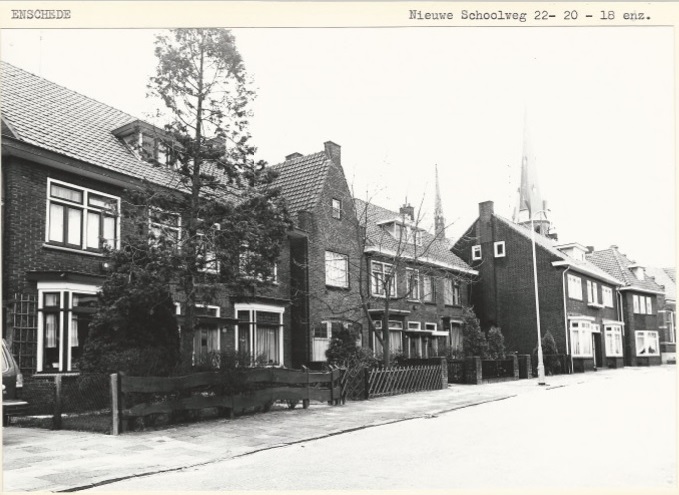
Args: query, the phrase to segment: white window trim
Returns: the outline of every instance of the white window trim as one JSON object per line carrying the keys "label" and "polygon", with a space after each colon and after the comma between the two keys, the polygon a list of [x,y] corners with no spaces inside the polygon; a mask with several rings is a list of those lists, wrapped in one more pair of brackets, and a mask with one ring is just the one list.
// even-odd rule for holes
{"label": "white window trim", "polygon": [[417,321],[408,321],[407,325],[407,329],[409,330],[413,330],[420,331],[422,326],[421,322]]}
{"label": "white window trim", "polygon": [[[333,219],[340,220],[342,219],[342,201],[336,198],[332,198],[331,203],[331,216]],[[336,208],[336,204],[337,202],[337,206]],[[337,215],[336,217],[336,213],[337,211]]]}
{"label": "white window trim", "polygon": [[393,298],[397,297],[398,292],[397,291],[398,287],[397,274],[394,270],[393,264],[375,260],[371,260],[370,279],[370,291],[372,296],[382,298],[387,298],[386,289],[384,286],[384,279],[381,284],[382,293],[375,293],[374,272],[373,265],[378,264],[382,266],[382,275],[384,276],[386,272],[386,267],[389,267],[392,276],[391,281],[389,297]]}
{"label": "white window trim", "polygon": [[438,324],[436,323],[429,322],[425,322],[425,330],[436,332],[438,329]]}
{"label": "white window trim", "polygon": [[614,307],[613,300],[613,292],[611,288],[606,286],[602,286],[602,302],[604,307],[612,308]]}
{"label": "white window trim", "polygon": [[583,299],[581,278],[571,274],[568,274],[567,277],[568,277],[567,281],[568,289],[568,297],[571,299],[578,300],[582,301]]}
{"label": "white window trim", "polygon": [[[660,356],[660,350],[659,346],[660,342],[659,338],[659,334],[657,331],[643,330],[635,330],[634,340],[636,352],[636,357]],[[653,334],[655,335],[656,348],[654,353],[650,354],[640,354],[640,350],[637,344],[637,338],[640,334],[644,334],[644,344],[647,336]],[[644,348],[647,346],[645,344]]]}
{"label": "white window trim", "polygon": [[[325,260],[324,264],[325,276],[325,284],[326,286],[342,288],[349,288],[349,257],[348,255],[329,250],[325,250]],[[336,281],[329,280],[328,277],[329,272],[328,269],[328,254],[336,256],[332,261],[337,261],[342,260],[344,263],[344,283],[335,283]]]}
{"label": "white window trim", "polygon": [[[120,223],[121,222],[120,205],[121,201],[119,196],[113,195],[48,177],[47,179],[46,202],[45,233],[45,245],[50,247],[77,252],[84,252],[88,253],[99,254],[100,248],[94,251],[87,248],[87,236],[88,232],[87,211],[91,210],[101,212],[101,209],[92,208],[88,205],[89,195],[93,194],[106,197],[116,202],[115,222],[116,236],[113,249],[120,249],[121,236]],[[61,205],[79,208],[84,212],[81,219],[81,248],[76,248],[72,246],[58,244],[54,244],[49,238],[50,228],[50,206],[53,202]],[[71,189],[75,189],[83,192],[83,201],[81,205],[77,205],[68,201],[51,197],[51,186],[54,184],[63,186]]]}
{"label": "white window trim", "polygon": [[[267,312],[279,314],[279,354],[277,367],[284,367],[284,318],[285,308],[283,307],[252,303],[236,303],[234,306],[234,315],[237,320],[239,311],[246,311],[250,312],[249,321],[256,325],[256,320],[255,316],[256,312]],[[256,337],[257,332],[253,331],[250,334],[250,341],[249,343],[253,359],[256,357],[252,351],[256,349],[257,340]],[[236,350],[239,351],[239,329],[237,323],[235,329]]]}
{"label": "white window trim", "polygon": [[[571,343],[572,356],[580,358],[589,358],[593,357],[592,340],[592,334],[591,323],[589,319],[579,318],[574,318],[569,320],[569,332]],[[574,330],[577,330],[579,345],[576,347],[580,348],[577,353],[575,352],[576,346],[574,342],[573,335]],[[583,344],[587,345],[590,353],[583,352],[582,348]],[[575,328],[574,323],[578,324],[577,329]]]}
{"label": "white window trim", "polygon": [[[148,223],[149,233],[154,226],[158,226],[161,230],[164,229],[175,231],[177,232],[177,241],[178,245],[181,243],[183,226],[182,223],[182,218],[180,213],[169,211],[152,205],[149,209]],[[177,227],[171,226],[158,222],[152,221],[151,211],[155,211],[170,216],[177,217],[178,221],[177,223]]]}
{"label": "white window trim", "polygon": [[[623,357],[623,346],[624,346],[622,338],[623,334],[621,325],[604,325],[605,339],[605,351],[607,357]],[[611,335],[614,342],[615,342],[619,336],[620,345],[620,351],[616,352],[615,350],[608,347],[608,335]]]}
{"label": "white window trim", "polygon": [[496,241],[498,242],[494,242],[494,254],[495,258],[499,258],[507,256],[506,255],[506,250],[505,241]]}
{"label": "white window trim", "polygon": [[482,252],[481,245],[475,245],[471,247],[472,256],[472,260],[481,260],[482,258]]}
{"label": "white window trim", "polygon": [[[99,286],[88,284],[83,284],[72,282],[37,282],[38,298],[37,345],[37,361],[36,372],[43,372],[44,320],[43,316],[44,304],[44,294],[57,292],[60,294],[59,323],[59,342],[64,343],[64,329],[62,316],[65,312],[68,329],[68,333],[70,336],[72,321],[72,294],[75,293],[92,295],[96,295],[100,290]],[[66,357],[64,354],[63,349],[60,344],[59,359],[59,372],[70,372],[72,368],[71,346],[67,345]],[[69,301],[71,308],[64,308],[65,300],[64,293],[70,293]]]}
{"label": "white window trim", "polygon": [[[406,299],[413,301],[419,301],[421,298],[421,282],[420,277],[419,270],[410,268],[406,268],[406,286],[408,295]],[[416,282],[416,286],[417,290],[413,292],[411,285],[411,281],[413,278]]]}
{"label": "white window trim", "polygon": [[651,297],[646,297],[646,314],[651,315],[653,314],[652,305],[652,301]]}

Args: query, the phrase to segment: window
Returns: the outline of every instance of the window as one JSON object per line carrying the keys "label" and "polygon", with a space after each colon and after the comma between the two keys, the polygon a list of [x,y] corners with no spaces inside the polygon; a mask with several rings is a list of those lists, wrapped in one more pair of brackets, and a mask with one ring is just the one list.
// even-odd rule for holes
{"label": "window", "polygon": [[397,280],[396,273],[393,272],[393,265],[377,261],[371,261],[371,287],[373,295],[385,297],[388,288],[389,294],[392,297],[396,297],[397,291]]}
{"label": "window", "polygon": [[95,312],[98,301],[97,295],[98,287],[94,286],[71,283],[38,282],[38,292],[39,296],[38,307],[39,314],[38,323],[38,357],[37,372],[60,372],[77,371],[83,347],[87,339],[91,315]]}
{"label": "window", "polygon": [[602,300],[604,307],[608,307],[611,308],[614,306],[613,303],[613,293],[611,288],[610,287],[602,286]]}
{"label": "window", "polygon": [[639,314],[652,314],[652,307],[651,298],[649,297],[633,295],[633,307],[634,313]]}
{"label": "window", "polygon": [[436,298],[436,287],[434,279],[431,276],[425,275],[422,278],[422,300],[425,302],[435,302]]}
{"label": "window", "polygon": [[444,287],[444,305],[460,305],[460,289],[459,284],[450,279],[443,279]]}
{"label": "window", "polygon": [[437,327],[437,323],[425,323],[425,330],[432,331],[437,331],[438,325]]}
{"label": "window", "polygon": [[569,298],[573,299],[582,300],[582,287],[581,280],[579,277],[569,274],[568,275],[568,292]]}
{"label": "window", "polygon": [[325,275],[326,285],[337,287],[346,288],[349,286],[348,275],[348,257],[349,256],[329,251],[325,251]]}
{"label": "window", "polygon": [[[392,354],[401,353],[403,350],[402,338],[403,322],[398,320],[389,320],[389,335],[390,351]],[[382,346],[378,338],[374,336],[374,350],[381,352],[382,350]],[[382,329],[382,320],[374,320],[373,323],[376,331]],[[382,336],[381,332],[379,336]]]}
{"label": "window", "polygon": [[503,257],[505,257],[505,241],[499,241],[494,243],[494,254],[496,258]]}
{"label": "window", "polygon": [[[218,367],[219,363],[219,353],[221,349],[220,334],[221,328],[214,324],[209,324],[199,323],[194,333],[192,361],[192,365],[205,364]],[[197,305],[194,309],[196,316],[214,317],[220,317],[222,309],[218,306],[208,305]]]}
{"label": "window", "polygon": [[95,251],[100,251],[104,248],[117,248],[119,243],[118,226],[118,214],[120,206],[120,198],[55,180],[48,179],[48,205],[46,241],[48,244],[82,250]]}
{"label": "window", "polygon": [[640,296],[634,295],[633,296],[633,311],[634,313],[638,313],[640,312],[639,297]]}
{"label": "window", "polygon": [[570,321],[571,345],[571,349],[573,357],[592,357],[592,334],[589,322],[585,321],[578,321]]}
{"label": "window", "polygon": [[636,356],[659,356],[659,348],[658,331],[635,331],[636,349]]}
{"label": "window", "polygon": [[472,260],[480,260],[482,259],[482,255],[481,246],[479,245],[474,245],[476,246],[472,246]]}
{"label": "window", "polygon": [[622,330],[620,325],[605,325],[605,348],[606,356],[611,357],[623,357],[622,336]]}
{"label": "window", "polygon": [[463,337],[461,324],[457,322],[451,322],[450,327],[450,345],[452,349],[456,351],[461,352],[463,348]]}
{"label": "window", "polygon": [[[255,279],[260,282],[265,282],[277,283],[277,262],[272,264],[267,260],[262,259],[262,256],[250,250],[247,241],[241,244],[241,251],[239,254],[239,272],[247,278]],[[263,272],[266,270],[266,278]]]}
{"label": "window", "polygon": [[598,288],[597,283],[587,280],[587,288],[588,302],[590,306],[601,307],[598,296]]}
{"label": "window", "polygon": [[408,330],[421,330],[421,322],[408,321]]}
{"label": "window", "polygon": [[234,309],[238,321],[236,338],[237,350],[249,353],[255,363],[279,366],[283,364],[283,323],[284,307],[253,304],[235,304]]}
{"label": "window", "polygon": [[646,297],[646,311],[649,315],[653,314],[652,307],[651,297]]}
{"label": "window", "polygon": [[356,337],[356,345],[361,346],[362,337],[361,333],[362,328],[360,324],[354,323],[349,321],[337,320],[320,321],[314,328],[314,335],[312,351],[312,361],[326,361],[327,358],[326,353],[333,335],[336,335],[342,329],[352,330]]}
{"label": "window", "polygon": [[216,223],[206,232],[198,232],[199,241],[198,244],[198,253],[197,260],[200,265],[198,270],[210,273],[219,273],[220,266],[215,249],[215,242],[220,228],[220,224]]}
{"label": "window", "polygon": [[341,219],[341,211],[342,213],[341,205],[341,201],[333,198],[332,201],[332,218],[337,219]]}
{"label": "window", "polygon": [[408,299],[415,300],[420,300],[420,288],[419,271],[414,269],[406,268],[406,279]]}
{"label": "window", "polygon": [[158,244],[162,242],[166,242],[173,246],[178,247],[181,239],[181,218],[178,213],[170,212],[155,207],[149,208],[149,231],[153,238],[153,243]]}

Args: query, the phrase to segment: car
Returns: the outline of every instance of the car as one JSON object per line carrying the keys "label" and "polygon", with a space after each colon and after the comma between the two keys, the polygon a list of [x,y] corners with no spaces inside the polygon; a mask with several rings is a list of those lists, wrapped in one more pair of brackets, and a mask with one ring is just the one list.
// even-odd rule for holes
{"label": "car", "polygon": [[3,391],[2,406],[2,411],[3,425],[9,425],[10,417],[25,414],[28,407],[28,403],[21,399],[21,393],[23,389],[23,376],[17,363],[8,348],[4,339],[2,339],[2,366],[3,370],[2,387]]}

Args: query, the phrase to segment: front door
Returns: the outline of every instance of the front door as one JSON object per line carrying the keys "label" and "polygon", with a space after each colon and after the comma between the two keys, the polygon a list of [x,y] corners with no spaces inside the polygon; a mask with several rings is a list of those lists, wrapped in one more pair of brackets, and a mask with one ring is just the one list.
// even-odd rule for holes
{"label": "front door", "polygon": [[603,360],[601,338],[601,333],[593,333],[592,336],[593,341],[592,342],[592,346],[594,362],[594,368],[603,367]]}

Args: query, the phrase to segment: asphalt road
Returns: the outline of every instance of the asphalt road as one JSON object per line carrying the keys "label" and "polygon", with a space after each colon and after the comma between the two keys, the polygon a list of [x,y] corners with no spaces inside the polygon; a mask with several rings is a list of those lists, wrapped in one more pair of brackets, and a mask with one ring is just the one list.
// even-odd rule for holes
{"label": "asphalt road", "polygon": [[474,489],[488,490],[509,489],[631,489],[638,493],[647,488],[676,489],[676,383],[674,367],[661,367],[617,375],[612,373],[604,379],[532,393],[430,417],[366,429],[179,471],[135,478],[99,487],[99,491],[138,490],[251,490]]}

